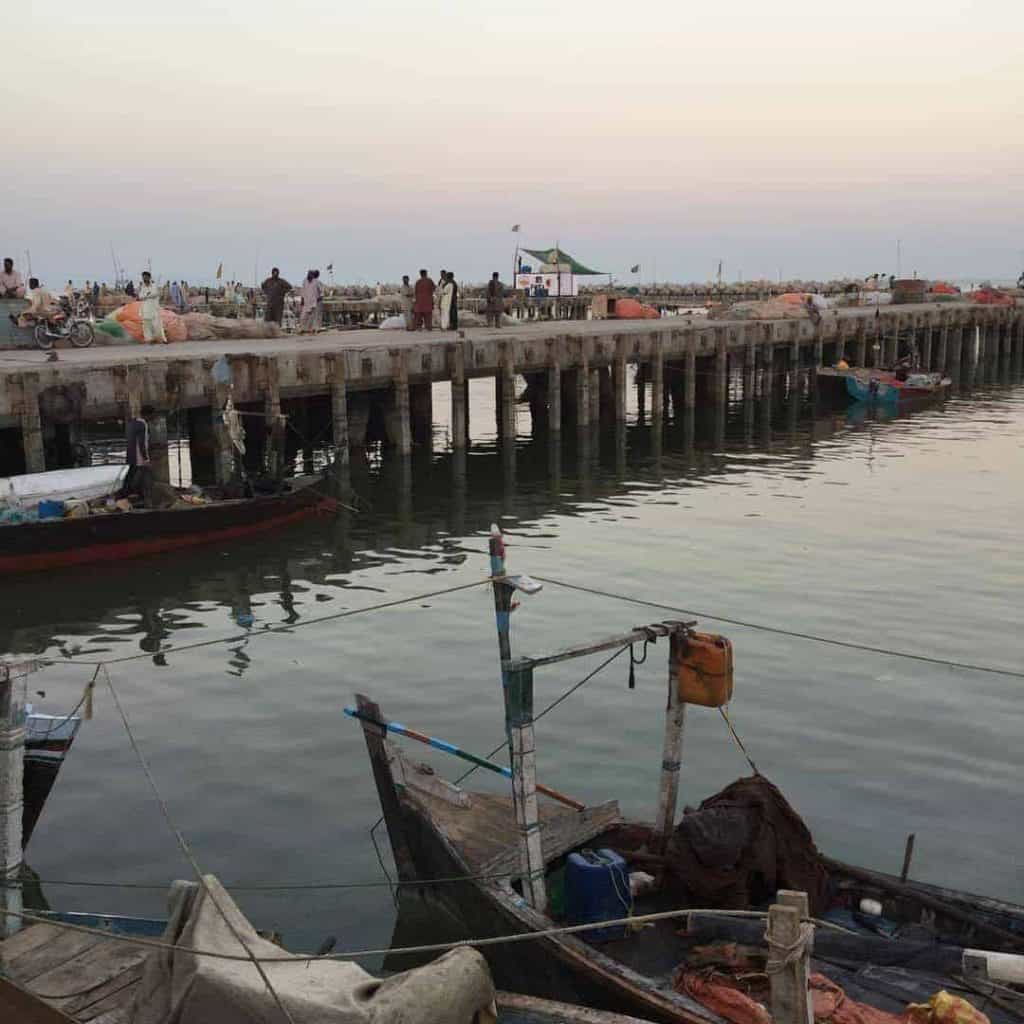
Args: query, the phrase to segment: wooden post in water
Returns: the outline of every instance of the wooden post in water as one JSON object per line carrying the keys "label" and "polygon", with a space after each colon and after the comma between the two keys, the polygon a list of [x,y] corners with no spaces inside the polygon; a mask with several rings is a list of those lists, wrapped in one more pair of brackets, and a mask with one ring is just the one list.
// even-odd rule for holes
{"label": "wooden post in water", "polygon": [[465,368],[465,351],[462,342],[456,342],[448,347],[451,358],[450,366],[451,410],[451,435],[453,448],[458,450],[466,448],[468,438],[468,395]]}
{"label": "wooden post in water", "polygon": [[687,333],[685,344],[684,409],[691,410],[695,408],[696,402],[696,335],[692,327]]}
{"label": "wooden post in water", "polygon": [[580,339],[579,360],[576,372],[576,389],[577,425],[581,428],[590,426],[590,376],[589,357],[586,339]]}
{"label": "wooden post in water", "polygon": [[614,420],[616,424],[626,424],[626,376],[626,338],[620,334],[615,340],[615,349],[612,367],[614,407]]}
{"label": "wooden post in water", "polygon": [[810,969],[810,954],[813,941],[813,926],[807,925],[806,930],[801,920],[809,916],[806,893],[779,889],[776,903],[770,906],[768,926],[769,944],[768,970],[771,993],[770,1007],[773,1024],[814,1024],[813,1003],[808,990],[808,980]]}
{"label": "wooden post in water", "polygon": [[548,341],[549,358],[547,373],[548,431],[554,434],[560,434],[562,425],[561,360],[559,339],[555,338]]}
{"label": "wooden post in water", "polygon": [[660,431],[664,416],[665,393],[664,384],[664,342],[665,332],[662,331],[655,335],[651,363],[652,396],[651,401],[651,417],[652,425],[656,430]]}
{"label": "wooden post in water", "polygon": [[397,426],[397,435],[396,444],[400,455],[410,455],[412,450],[412,441],[409,384],[407,352],[402,349],[392,349],[390,353],[392,357],[394,388],[394,398]]}
{"label": "wooden post in water", "polygon": [[856,326],[855,339],[856,346],[854,359],[856,367],[862,367],[866,366],[867,354],[867,330],[865,322],[862,318]]}
{"label": "wooden post in water", "polygon": [[13,666],[0,664],[0,939],[8,938],[21,928],[21,918],[6,915],[6,911],[19,913],[23,910],[21,880],[22,862],[23,772],[26,720],[25,695],[27,684],[24,675],[12,675]]}
{"label": "wooden post in water", "polygon": [[26,474],[44,472],[46,468],[39,400],[39,374],[27,373],[21,375],[21,399],[20,422]]}
{"label": "wooden post in water", "polygon": [[544,864],[540,832],[536,772],[536,749],[533,719],[533,667],[528,659],[515,659],[508,664],[506,696],[506,724],[511,744],[511,764],[516,820],[519,836],[523,894],[530,905],[541,913],[545,912],[547,903]]}
{"label": "wooden post in water", "polygon": [[514,445],[516,434],[515,375],[511,345],[507,342],[500,342],[499,347],[499,383],[501,396],[500,413],[500,439],[503,444]]}
{"label": "wooden post in water", "polygon": [[328,357],[328,371],[330,376],[333,443],[335,447],[337,463],[341,466],[349,465],[349,447],[348,414],[345,356],[342,352]]}
{"label": "wooden post in water", "polygon": [[680,645],[686,640],[680,634],[673,632],[670,637],[668,673],[668,691],[657,814],[656,818],[654,844],[657,852],[663,851],[673,831],[677,802],[686,711],[686,704],[681,700],[678,676],[678,668],[681,654]]}

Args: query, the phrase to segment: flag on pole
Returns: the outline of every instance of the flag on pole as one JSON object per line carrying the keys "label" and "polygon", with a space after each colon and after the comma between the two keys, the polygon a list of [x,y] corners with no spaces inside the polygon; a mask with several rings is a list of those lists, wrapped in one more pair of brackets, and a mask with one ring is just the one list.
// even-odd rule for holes
{"label": "flag on pole", "polygon": [[520,224],[517,223],[512,226],[511,231],[514,233],[518,233],[520,230]]}
{"label": "flag on pole", "polygon": [[218,280],[222,279],[223,273],[223,264],[222,262],[218,264],[218,266],[215,277]]}
{"label": "flag on pole", "polygon": [[636,264],[631,267],[630,270],[631,273],[638,273],[640,270],[640,264]]}
{"label": "flag on pole", "polygon": [[333,263],[329,263],[326,268],[328,272],[333,272]]}

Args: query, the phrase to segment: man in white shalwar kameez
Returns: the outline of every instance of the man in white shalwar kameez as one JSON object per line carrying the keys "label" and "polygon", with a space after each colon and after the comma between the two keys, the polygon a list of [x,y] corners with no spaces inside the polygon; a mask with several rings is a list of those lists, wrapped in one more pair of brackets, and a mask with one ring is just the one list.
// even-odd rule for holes
{"label": "man in white shalwar kameez", "polygon": [[454,288],[453,281],[451,273],[447,273],[444,278],[439,289],[440,295],[440,329],[443,331],[450,329],[451,314],[451,310]]}
{"label": "man in white shalwar kameez", "polygon": [[145,343],[160,342],[166,344],[167,340],[162,323],[160,303],[160,289],[153,281],[149,271],[144,271],[142,275],[142,284],[139,289],[138,296],[141,306],[141,312],[143,331],[143,339]]}

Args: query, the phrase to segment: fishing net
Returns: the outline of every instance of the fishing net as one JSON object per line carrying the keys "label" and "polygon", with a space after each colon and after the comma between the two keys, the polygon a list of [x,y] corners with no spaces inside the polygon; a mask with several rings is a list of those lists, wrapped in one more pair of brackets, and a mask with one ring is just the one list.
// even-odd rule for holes
{"label": "fishing net", "polygon": [[683,817],[667,844],[665,888],[678,899],[677,906],[712,906],[727,909],[743,909],[770,902],[779,888],[806,892],[812,915],[822,914],[827,905],[826,889],[828,877],[808,828],[778,789],[762,776],[756,775],[739,779]]}

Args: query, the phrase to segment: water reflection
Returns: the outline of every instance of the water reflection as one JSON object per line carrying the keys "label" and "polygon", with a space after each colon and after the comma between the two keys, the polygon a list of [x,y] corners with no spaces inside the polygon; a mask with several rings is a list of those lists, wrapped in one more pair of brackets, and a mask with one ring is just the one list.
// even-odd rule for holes
{"label": "water reflection", "polygon": [[[646,386],[636,389],[631,423],[603,429],[596,423],[557,433],[541,428],[514,444],[475,441],[469,449],[401,457],[387,450],[338,468],[333,483],[344,503],[336,513],[251,540],[104,566],[101,574],[89,568],[19,581],[17,604],[0,624],[0,649],[88,657],[148,653],[158,665],[167,663],[162,650],[221,630],[227,622],[241,638],[219,652],[225,672],[241,677],[253,664],[249,636],[267,626],[297,626],[321,603],[340,598],[346,605],[360,586],[351,578],[370,567],[390,566],[403,573],[443,574],[466,559],[459,539],[484,535],[498,518],[522,531],[556,511],[568,516],[588,516],[596,503],[617,502],[661,488],[699,485],[749,474],[770,457],[774,467],[804,473],[819,455],[817,445],[900,420],[945,415],[938,405],[906,410],[860,405],[816,411],[815,388],[800,377],[760,373],[760,395],[740,387],[742,368],[731,381],[730,394],[743,397],[699,410],[689,408],[661,423],[640,411],[647,408]],[[995,384],[961,380],[959,393],[998,403],[1022,374],[1020,364],[1008,358],[984,360]]]}

